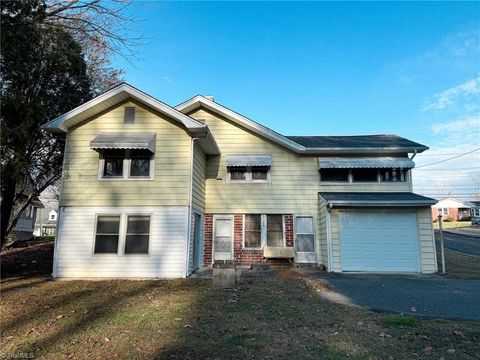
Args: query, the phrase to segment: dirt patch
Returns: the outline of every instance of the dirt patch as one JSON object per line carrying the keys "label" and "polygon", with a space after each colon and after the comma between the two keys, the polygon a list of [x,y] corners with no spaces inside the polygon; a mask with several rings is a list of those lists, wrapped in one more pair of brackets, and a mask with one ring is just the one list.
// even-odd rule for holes
{"label": "dirt patch", "polygon": [[1,280],[14,277],[35,276],[48,276],[52,273],[53,257],[53,252],[54,244],[53,240],[31,244],[26,247],[3,250],[0,254],[1,270]]}

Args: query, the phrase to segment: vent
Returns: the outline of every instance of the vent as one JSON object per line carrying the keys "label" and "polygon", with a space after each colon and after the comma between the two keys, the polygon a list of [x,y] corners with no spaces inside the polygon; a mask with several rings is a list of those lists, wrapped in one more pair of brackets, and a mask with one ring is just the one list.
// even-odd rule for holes
{"label": "vent", "polygon": [[135,121],[135,107],[125,107],[124,112],[124,124],[133,124]]}

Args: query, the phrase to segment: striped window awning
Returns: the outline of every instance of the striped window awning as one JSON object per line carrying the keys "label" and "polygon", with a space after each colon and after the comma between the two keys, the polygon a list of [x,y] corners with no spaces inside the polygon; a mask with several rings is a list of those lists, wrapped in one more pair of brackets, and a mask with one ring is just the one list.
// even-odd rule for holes
{"label": "striped window awning", "polygon": [[415,164],[413,161],[407,158],[402,158],[384,157],[382,158],[363,158],[347,159],[325,158],[318,158],[318,169],[344,168],[398,168],[409,169],[414,168]]}
{"label": "striped window awning", "polygon": [[226,166],[229,167],[271,167],[271,155],[231,155],[226,157]]}
{"label": "striped window awning", "polygon": [[155,153],[155,133],[104,133],[96,136],[90,143],[90,148],[95,150],[114,149],[145,149]]}

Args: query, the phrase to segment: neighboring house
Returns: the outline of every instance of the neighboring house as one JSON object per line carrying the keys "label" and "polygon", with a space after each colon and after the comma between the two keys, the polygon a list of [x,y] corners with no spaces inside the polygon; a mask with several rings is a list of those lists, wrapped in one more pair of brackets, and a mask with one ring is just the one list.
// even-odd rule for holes
{"label": "neighboring house", "polygon": [[53,276],[59,278],[119,277],[124,278],[163,278],[186,277],[197,267],[209,266],[216,260],[234,260],[238,266],[248,266],[269,257],[292,257],[296,263],[318,264],[330,271],[437,272],[431,210],[435,200],[412,193],[411,169],[415,165],[408,155],[423,152],[428,147],[394,135],[350,136],[284,136],[200,95],[173,108],[127,84],[122,84],[44,125],[44,129],[66,138],[66,143],[55,250]]}
{"label": "neighboring house", "polygon": [[57,216],[58,216],[56,208],[52,208],[49,206],[45,206],[44,208],[40,209],[37,214],[37,218],[35,224],[35,230],[33,234],[36,236],[48,236],[55,235]]}
{"label": "neighboring house", "polygon": [[[43,208],[42,202],[38,198],[34,198],[31,202],[21,214],[10,236],[11,240],[26,240],[32,238],[35,227],[35,224],[38,210]],[[19,200],[19,205],[21,202]]]}
{"label": "neighboring house", "polygon": [[432,218],[434,222],[438,221],[438,216],[442,214],[442,221],[469,221],[471,218],[471,212],[472,204],[452,198],[446,198],[439,201],[439,202],[432,206]]}
{"label": "neighboring house", "polygon": [[472,217],[480,217],[480,201],[476,200],[472,201],[469,201],[470,207],[471,205],[470,213]]}

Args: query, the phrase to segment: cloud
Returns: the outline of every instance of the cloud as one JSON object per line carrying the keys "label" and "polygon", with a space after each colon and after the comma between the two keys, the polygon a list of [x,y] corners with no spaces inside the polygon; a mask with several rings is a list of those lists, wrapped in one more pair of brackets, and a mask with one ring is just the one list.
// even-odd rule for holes
{"label": "cloud", "polygon": [[463,119],[440,123],[435,125],[431,125],[431,130],[435,133],[445,133],[460,132],[473,133],[477,137],[480,127],[480,115],[477,115],[469,117]]}
{"label": "cloud", "polygon": [[[438,93],[434,94],[425,104],[421,111],[438,110],[443,110],[448,108],[453,105],[456,101],[460,100],[464,101],[474,95],[480,94],[480,75],[475,78],[469,80],[461,84]],[[466,104],[467,106],[471,106],[473,104]]]}
{"label": "cloud", "polygon": [[163,80],[169,83],[172,83],[172,81],[170,77],[169,76],[165,76],[164,75]]}

